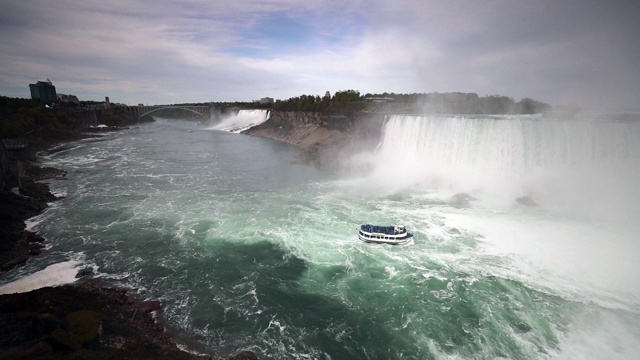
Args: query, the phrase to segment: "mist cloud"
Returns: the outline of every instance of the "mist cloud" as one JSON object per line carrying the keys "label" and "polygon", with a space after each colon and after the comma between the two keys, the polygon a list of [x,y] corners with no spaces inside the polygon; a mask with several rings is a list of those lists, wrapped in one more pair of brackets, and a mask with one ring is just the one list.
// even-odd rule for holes
{"label": "mist cloud", "polygon": [[0,94],[8,96],[28,97],[28,84],[49,77],[61,92],[76,94],[82,99],[100,99],[108,95],[115,101],[127,103],[169,103],[187,101],[249,100],[267,96],[279,98],[349,89],[371,92],[441,92],[456,91],[506,95],[516,98],[529,97],[554,104],[600,104],[604,106],[636,107],[640,88],[640,71],[636,63],[640,49],[636,18],[640,6],[632,2],[546,1],[515,3],[504,1],[467,2],[359,1],[345,4],[327,0],[304,4],[291,0],[275,1],[202,1],[174,2],[170,1],[58,2],[35,1],[0,4],[0,60],[4,65],[0,70]]}

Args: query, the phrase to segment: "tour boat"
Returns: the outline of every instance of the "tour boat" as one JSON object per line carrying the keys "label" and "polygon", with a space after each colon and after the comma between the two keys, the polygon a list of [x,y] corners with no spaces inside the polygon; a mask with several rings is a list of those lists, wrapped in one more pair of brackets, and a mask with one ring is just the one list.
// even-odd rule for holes
{"label": "tour boat", "polygon": [[413,234],[407,232],[406,228],[402,225],[390,226],[378,226],[367,224],[365,224],[360,226],[358,237],[361,241],[369,243],[395,244],[404,244],[410,241],[413,235]]}

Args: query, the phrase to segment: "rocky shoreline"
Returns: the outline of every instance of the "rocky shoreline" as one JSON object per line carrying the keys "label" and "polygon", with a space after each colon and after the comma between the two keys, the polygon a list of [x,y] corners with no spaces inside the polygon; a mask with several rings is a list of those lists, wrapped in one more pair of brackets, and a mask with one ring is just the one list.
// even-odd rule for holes
{"label": "rocky shoreline", "polygon": [[333,115],[315,112],[297,111],[279,111],[273,110],[268,121],[241,132],[244,134],[272,139],[294,145],[300,149],[297,155],[298,162],[315,166],[321,169],[332,171],[344,168],[344,155],[373,150],[380,140],[386,113],[360,113],[344,115]]}
{"label": "rocky shoreline", "polygon": [[[187,359],[214,359],[210,355],[190,353],[177,347],[171,336],[154,316],[163,309],[159,301],[144,301],[120,288],[105,287],[87,278],[91,271],[79,271],[78,276],[85,276],[74,284],[55,287],[46,287],[24,293],[0,295],[0,359],[60,358],[105,359],[136,359],[140,358]],[[48,185],[39,181],[53,178],[65,179],[66,173],[60,169],[38,167],[35,163],[35,152],[48,149],[59,143],[78,140],[95,135],[79,133],[71,137],[48,143],[39,143],[17,156],[16,184],[20,193],[4,190],[0,191],[0,264],[3,272],[24,264],[32,256],[47,256],[42,253],[46,239],[26,229],[25,221],[39,214],[47,208],[49,202],[61,200],[51,193]],[[247,350],[231,356],[214,358],[240,360],[257,359],[256,355]]]}
{"label": "rocky shoreline", "polygon": [[79,284],[37,289],[30,292],[0,296],[0,327],[3,335],[0,339],[0,358],[114,358],[212,359],[208,356],[191,354],[178,349],[162,326],[155,321],[152,312],[162,309],[158,301],[138,301],[123,289],[103,288],[89,282]]}

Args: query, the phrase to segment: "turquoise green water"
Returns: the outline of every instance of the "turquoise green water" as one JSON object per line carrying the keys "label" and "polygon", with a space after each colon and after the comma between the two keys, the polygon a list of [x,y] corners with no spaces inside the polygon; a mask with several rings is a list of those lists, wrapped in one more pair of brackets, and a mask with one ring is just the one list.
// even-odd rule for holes
{"label": "turquoise green water", "polygon": [[[365,177],[324,173],[293,162],[296,148],[266,139],[202,129],[189,133],[192,123],[163,120],[102,138],[72,144],[42,157],[42,162],[68,170],[68,180],[52,182],[53,189],[67,196],[47,210],[34,228],[52,244],[47,256],[36,259],[2,282],[45,267],[51,263],[73,259],[94,268],[100,281],[131,287],[145,297],[163,300],[166,309],[159,316],[181,343],[197,351],[226,354],[242,349],[252,350],[264,359],[425,359],[634,358],[640,351],[640,311],[634,250],[639,250],[634,227],[625,221],[616,222],[598,212],[585,212],[581,202],[571,203],[572,193],[556,196],[548,182],[528,183],[501,174],[506,166],[515,173],[549,179],[548,171],[563,161],[531,164],[513,154],[533,151],[513,145],[514,151],[495,150],[484,142],[455,140],[458,150],[443,145],[445,150],[405,138],[422,131],[452,133],[452,127],[464,132],[457,120],[448,119],[451,129],[421,128],[425,121],[391,119],[386,133],[401,132],[384,140],[377,155],[360,155],[354,163],[386,164]],[[359,243],[356,229],[361,223],[404,224],[415,234],[413,243],[402,247]],[[472,155],[483,151],[489,153],[482,168],[492,169],[486,178],[474,170]],[[508,133],[523,130],[503,129],[504,122],[485,127],[467,119],[480,134],[466,137],[493,136],[493,125]],[[461,154],[434,169],[433,151]],[[532,195],[541,205],[536,207],[519,206],[514,200],[517,195]],[[582,165],[576,171],[618,164],[607,159]],[[452,201],[451,195],[464,191],[475,197],[469,204]],[[586,187],[613,184],[609,177],[574,185]],[[636,209],[634,197],[626,203],[615,202],[618,209]],[[616,152],[611,158],[632,162],[637,160]],[[403,173],[394,177],[388,174],[394,166]],[[627,135],[632,151],[636,141]],[[601,141],[594,136],[584,144]],[[609,199],[617,199],[611,189]]]}

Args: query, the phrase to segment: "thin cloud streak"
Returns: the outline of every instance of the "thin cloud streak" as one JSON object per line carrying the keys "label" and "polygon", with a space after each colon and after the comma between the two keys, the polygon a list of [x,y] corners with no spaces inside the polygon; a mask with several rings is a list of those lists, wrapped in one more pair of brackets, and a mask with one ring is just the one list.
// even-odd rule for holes
{"label": "thin cloud streak", "polygon": [[626,2],[571,1],[567,2],[543,1],[520,3],[498,0],[478,2],[462,1],[361,1],[342,3],[329,0],[305,3],[293,0],[267,1],[170,1],[56,2],[56,7],[43,0],[14,3],[0,2],[0,62],[0,95],[28,97],[28,84],[49,77],[60,92],[75,94],[82,99],[101,99],[106,96],[119,103],[167,103],[199,101],[246,101],[266,96],[284,98],[305,94],[322,94],[326,91],[356,89],[362,92],[440,92],[457,91],[507,95],[515,98],[530,97],[555,104],[599,104],[605,106],[637,107],[640,90],[640,71],[636,65],[640,44],[636,38],[639,28],[635,19],[640,6]]}

